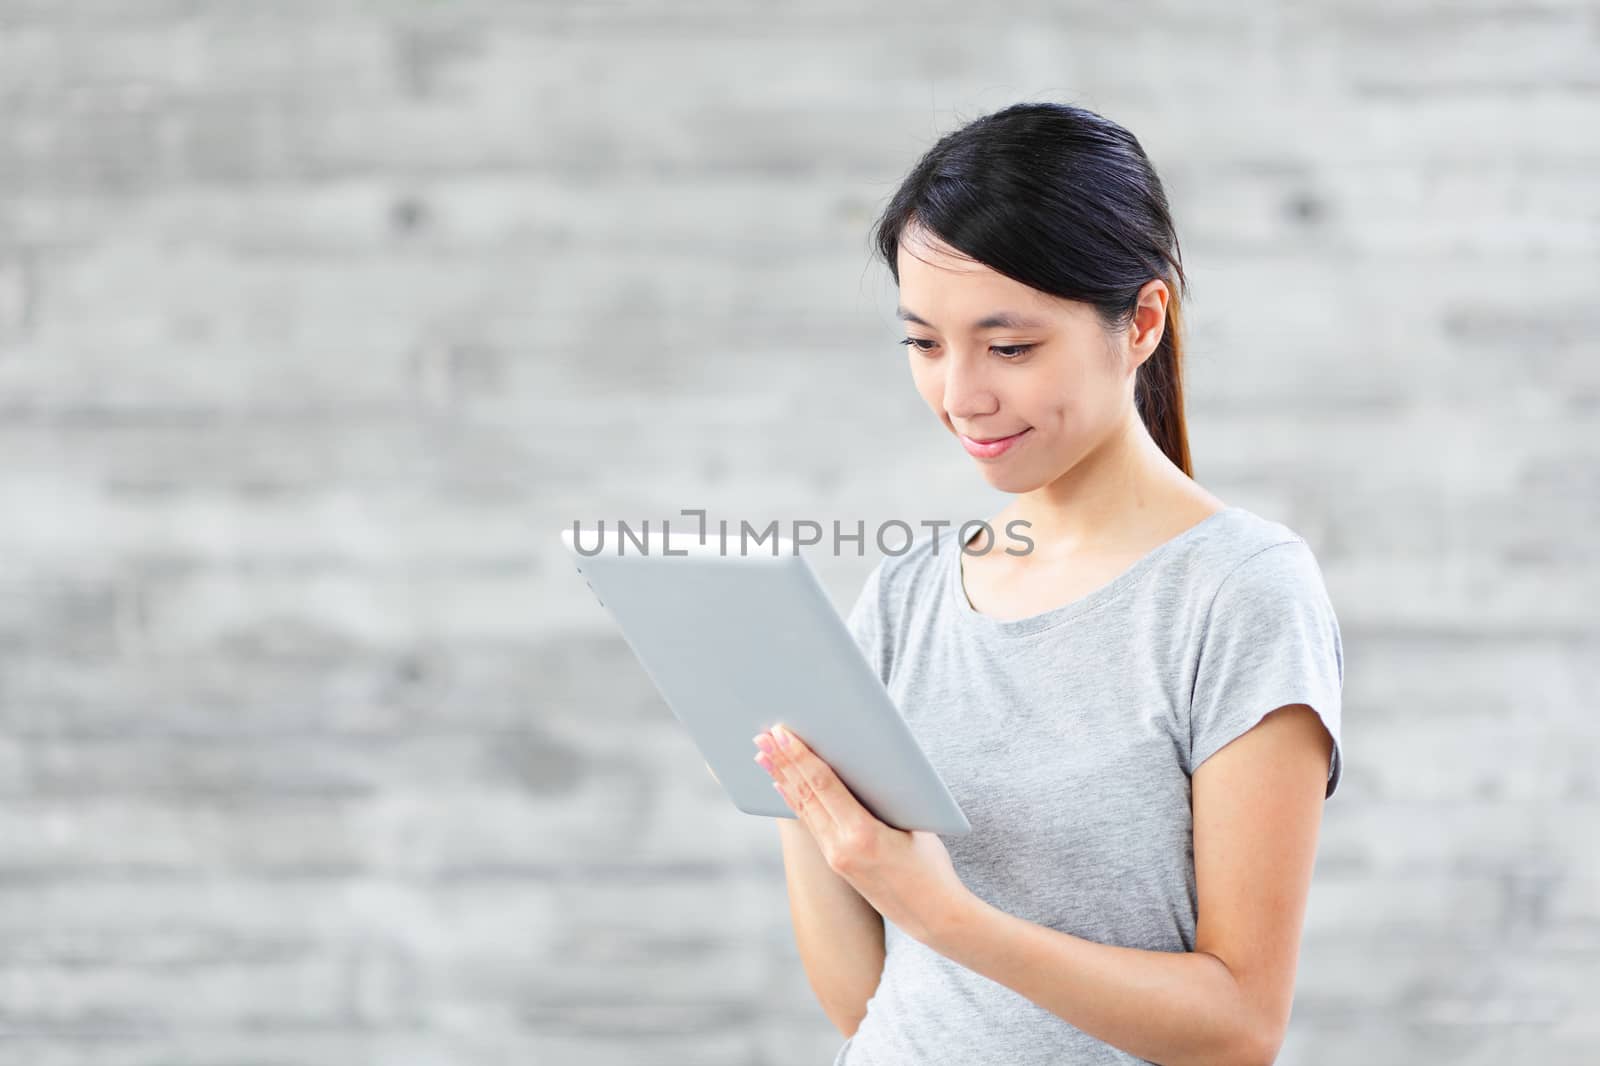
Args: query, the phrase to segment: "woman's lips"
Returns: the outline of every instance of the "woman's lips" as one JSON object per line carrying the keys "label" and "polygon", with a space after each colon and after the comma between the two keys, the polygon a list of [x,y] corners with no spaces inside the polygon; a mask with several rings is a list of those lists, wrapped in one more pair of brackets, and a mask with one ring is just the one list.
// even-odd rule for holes
{"label": "woman's lips", "polygon": [[1030,427],[1010,436],[986,441],[980,441],[958,433],[964,448],[974,457],[986,459],[999,457],[1014,447],[1031,429]]}

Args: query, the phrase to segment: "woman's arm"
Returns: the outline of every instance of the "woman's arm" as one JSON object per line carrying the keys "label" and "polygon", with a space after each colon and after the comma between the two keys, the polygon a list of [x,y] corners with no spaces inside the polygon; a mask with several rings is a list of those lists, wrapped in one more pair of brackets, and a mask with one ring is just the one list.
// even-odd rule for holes
{"label": "woman's arm", "polygon": [[790,910],[798,950],[813,991],[827,1016],[846,1037],[852,1036],[866,1012],[866,1004],[877,988],[885,958],[883,918],[860,894],[829,867],[811,834],[796,819],[779,818]]}
{"label": "woman's arm", "polygon": [[1275,710],[1196,769],[1191,778],[1198,913],[1195,952],[1162,952],[1099,944],[1001,912],[975,896],[966,897],[928,939],[929,946],[962,965],[1008,987],[1102,1041],[1164,1066],[1266,1066],[1274,1061],[1287,1030],[1301,933],[1323,806],[1332,741],[1316,714],[1303,704]]}
{"label": "woman's arm", "polygon": [[[780,831],[791,917],[801,960],[813,990],[829,1020],[848,1038],[855,1032],[866,1011],[866,1002],[876,991],[886,956],[882,916],[827,864],[810,832],[796,819],[779,819]],[[719,780],[707,761],[706,767],[713,780]]]}
{"label": "woman's arm", "polygon": [[[853,1035],[866,1012],[866,1004],[877,989],[886,956],[882,916],[828,865],[810,832],[796,819],[779,819],[780,831],[791,917],[801,961],[813,991],[829,1020],[847,1037]],[[719,780],[707,761],[706,768],[714,780]]]}

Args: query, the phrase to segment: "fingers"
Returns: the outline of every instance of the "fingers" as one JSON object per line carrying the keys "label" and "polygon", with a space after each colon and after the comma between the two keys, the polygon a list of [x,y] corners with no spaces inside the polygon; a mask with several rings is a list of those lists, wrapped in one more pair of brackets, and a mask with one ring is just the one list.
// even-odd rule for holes
{"label": "fingers", "polygon": [[752,738],[752,742],[760,749],[753,758],[769,775],[779,793],[790,808],[799,818],[802,823],[808,822],[808,814],[797,796],[793,785],[789,782],[779,750],[779,746],[770,732],[763,732]]}
{"label": "fingers", "polygon": [[844,801],[854,802],[832,769],[792,732],[780,725],[757,739],[772,763],[771,774],[783,785],[789,805],[804,817],[814,819],[814,829],[830,831],[841,824],[848,814]]}

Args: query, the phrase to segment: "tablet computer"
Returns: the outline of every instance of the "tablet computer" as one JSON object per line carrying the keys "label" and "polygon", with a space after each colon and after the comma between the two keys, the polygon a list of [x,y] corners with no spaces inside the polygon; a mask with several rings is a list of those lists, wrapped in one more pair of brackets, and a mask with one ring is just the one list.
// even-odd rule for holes
{"label": "tablet computer", "polygon": [[971,825],[924,754],[871,664],[792,539],[774,536],[758,540],[681,531],[598,529],[562,529],[561,539],[571,559],[673,713],[690,734],[710,769],[738,809],[758,816],[797,817],[771,785],[772,778],[755,760],[754,735],[782,722],[829,764],[858,800],[880,820],[894,827],[964,836]]}

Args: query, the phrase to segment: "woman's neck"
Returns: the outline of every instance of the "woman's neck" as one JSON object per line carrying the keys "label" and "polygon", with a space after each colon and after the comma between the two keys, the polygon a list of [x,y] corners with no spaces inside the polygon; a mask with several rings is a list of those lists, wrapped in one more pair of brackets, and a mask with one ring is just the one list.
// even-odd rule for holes
{"label": "woman's neck", "polygon": [[1222,506],[1222,502],[1207,492],[1175,466],[1152,439],[1136,412],[1130,411],[1130,417],[1066,473],[1052,483],[1016,497],[996,521],[998,530],[1007,522],[1020,519],[1030,524],[1024,528],[1040,558],[1106,550],[1154,537],[1162,540]]}

